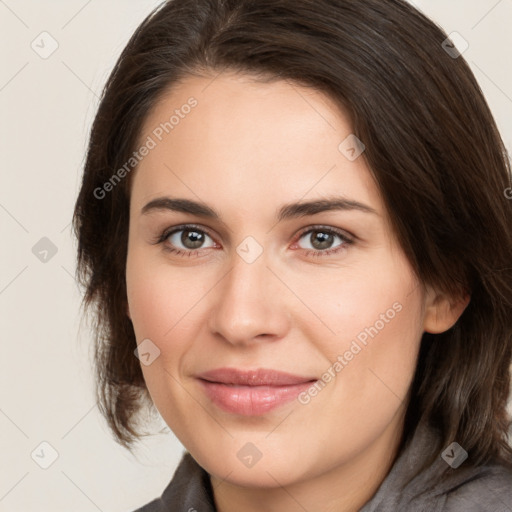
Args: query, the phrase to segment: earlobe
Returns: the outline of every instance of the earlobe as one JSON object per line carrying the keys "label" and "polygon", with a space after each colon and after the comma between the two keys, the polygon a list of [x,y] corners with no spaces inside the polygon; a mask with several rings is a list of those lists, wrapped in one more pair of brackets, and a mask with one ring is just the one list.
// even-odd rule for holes
{"label": "earlobe", "polygon": [[444,332],[453,327],[464,311],[468,304],[471,297],[468,292],[462,296],[454,298],[444,294],[436,294],[427,305],[424,317],[424,331],[429,333],[436,334]]}

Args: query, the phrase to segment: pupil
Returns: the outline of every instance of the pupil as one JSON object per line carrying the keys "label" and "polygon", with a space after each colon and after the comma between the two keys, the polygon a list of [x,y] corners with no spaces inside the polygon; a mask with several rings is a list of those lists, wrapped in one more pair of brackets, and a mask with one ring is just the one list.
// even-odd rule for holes
{"label": "pupil", "polygon": [[327,248],[331,245],[332,241],[332,234],[318,231],[312,235],[312,245],[317,249],[323,249]]}
{"label": "pupil", "polygon": [[201,246],[204,237],[203,234],[198,232],[189,230],[185,230],[182,234],[181,239],[183,245],[189,248],[196,248]]}

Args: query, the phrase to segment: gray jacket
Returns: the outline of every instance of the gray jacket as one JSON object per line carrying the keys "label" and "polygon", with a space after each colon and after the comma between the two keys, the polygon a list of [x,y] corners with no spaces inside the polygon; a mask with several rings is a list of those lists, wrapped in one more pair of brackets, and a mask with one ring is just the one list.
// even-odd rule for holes
{"label": "gray jacket", "polygon": [[[405,448],[374,495],[359,512],[512,512],[512,472],[501,465],[491,464],[474,468],[462,464],[454,469],[456,464],[449,465],[445,460],[450,460],[440,456],[433,465],[421,473],[400,492],[399,487],[434,445],[435,437],[434,431],[421,424],[416,430],[411,441]],[[154,500],[133,512],[216,512],[208,473],[186,451],[171,481],[160,498]],[[441,472],[445,473],[441,484],[428,491],[429,483]]]}

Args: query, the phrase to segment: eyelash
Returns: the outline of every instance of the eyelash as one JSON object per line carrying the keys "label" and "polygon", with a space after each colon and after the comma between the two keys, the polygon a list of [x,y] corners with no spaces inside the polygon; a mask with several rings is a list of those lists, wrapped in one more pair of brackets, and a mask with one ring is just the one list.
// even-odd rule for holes
{"label": "eyelash", "polygon": [[[314,225],[302,230],[297,237],[297,242],[306,234],[317,231],[338,236],[343,242],[343,244],[333,249],[317,250],[304,249],[306,256],[321,257],[325,257],[326,255],[335,254],[345,249],[354,243],[354,239],[348,236],[340,230],[330,227],[319,225]],[[213,240],[214,238],[208,231],[198,225],[190,224],[187,224],[165,229],[152,243],[155,244],[163,244],[171,235],[181,231],[194,230],[207,235]],[[180,256],[193,257],[204,249],[188,250],[177,249],[168,245],[163,248],[168,252]]]}

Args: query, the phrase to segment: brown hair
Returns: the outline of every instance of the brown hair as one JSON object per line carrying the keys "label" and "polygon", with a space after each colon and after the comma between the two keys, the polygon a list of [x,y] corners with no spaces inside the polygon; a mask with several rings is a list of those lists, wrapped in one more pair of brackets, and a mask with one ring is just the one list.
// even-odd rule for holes
{"label": "brown hair", "polygon": [[97,396],[101,409],[117,441],[129,449],[137,437],[137,412],[150,399],[135,352],[136,340],[127,309],[125,274],[129,216],[130,174],[107,193],[98,192],[133,153],[145,118],[163,94],[187,75],[230,70],[269,80],[283,79],[320,90],[336,101],[351,118],[354,133],[367,146],[363,155],[380,190],[397,239],[420,281],[454,296],[470,290],[471,301],[454,327],[441,334],[424,333],[406,415],[402,447],[420,421],[426,421],[439,430],[442,438],[423,467],[430,465],[439,455],[439,451],[455,440],[471,455],[465,464],[480,465],[493,460],[512,468],[512,450],[507,438],[511,420],[507,413],[512,355],[512,204],[504,195],[512,180],[508,156],[482,92],[464,58],[448,54],[442,46],[446,33],[403,0],[174,0],[163,3],[142,22],[123,51],[105,87],[91,133],[81,189],[76,204],[73,221],[78,243],[77,279],[85,288],[84,305],[95,306]]}

